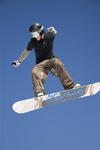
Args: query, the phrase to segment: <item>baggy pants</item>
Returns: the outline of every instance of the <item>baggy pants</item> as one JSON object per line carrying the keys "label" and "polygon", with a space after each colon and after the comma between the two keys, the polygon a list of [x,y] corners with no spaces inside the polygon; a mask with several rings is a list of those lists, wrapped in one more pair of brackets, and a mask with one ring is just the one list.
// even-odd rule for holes
{"label": "baggy pants", "polygon": [[35,95],[35,97],[37,93],[41,91],[45,93],[46,94],[44,87],[45,86],[43,86],[46,81],[49,71],[50,72],[55,76],[59,78],[61,83],[65,90],[70,89],[74,84],[74,83],[71,77],[67,71],[66,70],[63,63],[62,63],[60,59],[55,57],[55,58],[48,59],[43,61],[35,66],[34,68],[33,66],[32,73],[33,88]]}

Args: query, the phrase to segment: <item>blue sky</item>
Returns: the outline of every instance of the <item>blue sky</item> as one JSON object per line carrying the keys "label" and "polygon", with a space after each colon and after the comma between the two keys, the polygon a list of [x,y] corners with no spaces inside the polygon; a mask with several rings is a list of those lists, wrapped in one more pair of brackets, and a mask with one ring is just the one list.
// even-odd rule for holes
{"label": "blue sky", "polygon": [[[12,61],[17,60],[26,47],[31,37],[29,33],[29,28],[32,23],[36,22],[40,22],[44,27],[45,31],[47,31],[47,28],[53,25],[58,32],[54,42],[54,54],[61,59],[74,81],[75,82],[80,81],[81,85],[85,85],[97,82],[100,82],[100,0],[50,0],[52,1],[44,0],[8,0],[1,0],[0,3],[0,68],[1,71],[0,76],[0,150],[47,150],[90,150],[99,150],[100,148],[100,92],[94,96],[89,97],[81,99],[78,99],[54,105],[22,115],[15,113],[12,109],[12,105],[17,101],[25,99],[34,97],[31,76],[31,70],[35,64],[35,60],[34,49],[22,63],[19,67],[15,68],[11,66]],[[48,94],[64,90],[58,78],[54,77],[50,73],[44,86]]]}

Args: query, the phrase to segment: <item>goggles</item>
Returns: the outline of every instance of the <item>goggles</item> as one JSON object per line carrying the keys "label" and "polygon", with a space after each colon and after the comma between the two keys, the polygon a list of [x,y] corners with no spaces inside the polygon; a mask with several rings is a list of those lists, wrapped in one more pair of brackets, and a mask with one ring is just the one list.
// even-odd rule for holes
{"label": "goggles", "polygon": [[39,31],[31,32],[33,38],[38,37],[42,30],[43,30],[43,25]]}

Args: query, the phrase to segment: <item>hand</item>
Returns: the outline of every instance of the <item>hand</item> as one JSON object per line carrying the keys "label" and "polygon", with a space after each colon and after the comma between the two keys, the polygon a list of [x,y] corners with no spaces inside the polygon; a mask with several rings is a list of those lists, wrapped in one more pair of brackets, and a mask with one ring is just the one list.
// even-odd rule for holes
{"label": "hand", "polygon": [[13,61],[12,66],[16,67],[20,65],[22,63],[17,61],[19,60],[16,61]]}
{"label": "hand", "polygon": [[51,32],[54,30],[54,27],[51,27],[47,28],[48,31]]}
{"label": "hand", "polygon": [[46,29],[50,32],[52,32],[56,34],[58,32],[53,28],[55,27],[50,27]]}

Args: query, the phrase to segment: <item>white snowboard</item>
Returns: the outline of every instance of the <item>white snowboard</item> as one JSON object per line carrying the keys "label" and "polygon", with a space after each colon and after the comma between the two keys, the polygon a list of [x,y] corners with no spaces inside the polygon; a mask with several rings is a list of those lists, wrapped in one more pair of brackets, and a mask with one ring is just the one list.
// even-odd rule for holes
{"label": "white snowboard", "polygon": [[41,108],[51,105],[61,102],[62,102],[70,100],[84,97],[93,95],[99,92],[100,88],[100,82],[98,82],[93,84],[92,84],[80,87],[80,88],[68,90],[63,91],[47,95],[41,97],[37,97],[24,100],[19,101],[13,104],[12,109],[13,107],[13,110],[17,113],[21,113],[19,114],[25,113]]}

